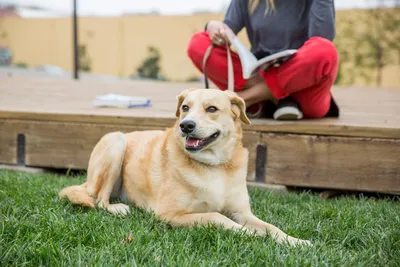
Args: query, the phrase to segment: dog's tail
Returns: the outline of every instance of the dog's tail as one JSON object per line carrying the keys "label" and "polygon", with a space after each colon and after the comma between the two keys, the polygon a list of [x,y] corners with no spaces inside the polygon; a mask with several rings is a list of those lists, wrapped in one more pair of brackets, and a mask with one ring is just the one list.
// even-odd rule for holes
{"label": "dog's tail", "polygon": [[59,192],[59,197],[62,199],[68,199],[73,204],[79,205],[87,207],[94,208],[95,207],[95,203],[94,198],[89,195],[87,188],[87,184],[86,182],[82,184],[70,186],[63,189]]}

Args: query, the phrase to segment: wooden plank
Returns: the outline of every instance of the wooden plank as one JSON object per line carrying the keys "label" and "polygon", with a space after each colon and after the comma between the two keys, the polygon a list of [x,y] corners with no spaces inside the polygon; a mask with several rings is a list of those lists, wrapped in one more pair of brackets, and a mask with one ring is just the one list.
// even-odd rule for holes
{"label": "wooden plank", "polygon": [[[116,131],[128,132],[138,130],[159,130],[166,129],[163,127],[134,125],[130,126],[126,125],[92,124],[82,123],[54,122],[26,120],[0,120],[0,132],[5,133],[0,135],[0,163],[7,164],[17,164],[17,135],[21,133],[25,135],[26,142],[25,146],[26,155],[25,162],[26,166],[58,168],[63,168],[86,169],[90,154],[95,145],[103,135],[109,132]],[[252,132],[243,132],[243,142],[245,147],[249,149],[250,153],[249,159],[248,180],[254,180],[255,164],[255,154],[256,146],[260,140],[260,134]]]}
{"label": "wooden plank", "polygon": [[257,146],[260,142],[261,136],[261,134],[256,132],[249,132],[245,131],[244,133],[243,131],[243,137],[242,142],[243,140],[243,146],[247,148],[249,152],[248,166],[247,175],[247,180],[252,181],[254,181],[256,177],[256,152]]}
{"label": "wooden plank", "polygon": [[48,112],[44,113],[22,112],[16,112],[12,111],[4,112],[0,111],[0,119],[25,120],[31,120],[41,122],[48,122],[71,123],[78,123],[118,125],[138,125],[145,126],[168,127],[172,127],[177,118],[172,118],[169,114],[165,114],[165,116],[155,117],[151,117],[151,114],[139,117],[134,116],[122,115],[118,115],[74,114],[71,110],[71,113],[52,113]]}
{"label": "wooden plank", "polygon": [[[203,87],[202,83],[171,83],[136,81],[105,82],[85,81],[78,82],[69,80],[22,78],[4,78],[0,83],[0,118],[79,122],[117,124],[129,124],[134,123],[164,127],[172,124],[175,119],[174,114],[176,103],[175,96],[188,87]],[[313,134],[339,136],[367,137],[400,139],[400,89],[350,88],[343,88],[333,87],[333,93],[341,109],[341,115],[340,119],[304,120],[297,122],[279,122],[271,120],[253,120],[253,124],[244,128],[248,131],[307,134]],[[95,96],[108,93],[120,93],[126,95],[146,96],[151,97],[153,106],[149,108],[119,109],[107,108],[94,108],[91,103]]]}
{"label": "wooden plank", "polygon": [[[24,133],[26,141],[25,147],[26,155],[25,162],[26,166],[61,168],[67,168],[86,169],[90,154],[94,146],[104,134],[113,131],[121,131],[126,132],[136,130],[163,129],[158,127],[150,127],[117,125],[95,124],[71,123],[62,123],[14,120],[9,120],[5,121],[1,121],[1,131],[9,133],[6,139],[1,139],[0,147],[4,147],[5,142],[9,140],[16,140],[18,133]],[[16,156],[14,153],[12,158],[8,155],[0,158],[0,163],[16,163]],[[16,142],[11,142],[7,147],[12,151],[16,151]]]}
{"label": "wooden plank", "polygon": [[285,122],[270,120],[259,120],[252,120],[252,125],[243,127],[244,129],[266,133],[276,133],[297,134],[320,135],[344,137],[356,137],[400,139],[400,127],[398,128],[390,126],[376,126],[354,125],[338,125],[336,119],[326,119],[313,121],[307,120],[292,122]]}
{"label": "wooden plank", "polygon": [[268,148],[266,183],[296,186],[364,191],[385,192],[400,192],[400,140],[388,139],[331,137],[324,137],[296,135],[263,134],[262,141]]}
{"label": "wooden plank", "polygon": [[0,162],[6,164],[17,164],[17,136],[19,132],[19,127],[9,127],[9,126],[6,121],[4,121],[0,120]]}
{"label": "wooden plank", "polygon": [[[358,125],[337,125],[335,119],[326,119],[323,121],[313,121],[307,120],[295,122],[288,122],[260,119],[256,120],[252,120],[252,124],[248,126],[243,126],[244,130],[248,131],[270,133],[308,134],[313,135],[326,135],[337,136],[360,137],[387,138],[400,139],[400,128],[388,127],[374,127]],[[0,119],[13,119],[41,121],[62,122],[102,123],[113,125],[137,125],[157,127],[171,127],[177,119],[164,112],[164,116],[151,117],[151,114],[140,117],[124,115],[119,116],[109,115],[98,115],[58,113],[48,113],[16,112],[12,111],[4,112],[0,110]]]}

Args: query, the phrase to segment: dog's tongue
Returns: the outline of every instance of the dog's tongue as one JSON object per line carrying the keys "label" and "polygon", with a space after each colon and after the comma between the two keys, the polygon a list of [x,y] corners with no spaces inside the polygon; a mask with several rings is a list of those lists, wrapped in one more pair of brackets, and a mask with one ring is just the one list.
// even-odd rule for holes
{"label": "dog's tongue", "polygon": [[191,147],[196,147],[200,145],[201,145],[204,140],[202,139],[197,139],[189,137],[186,140],[186,146]]}

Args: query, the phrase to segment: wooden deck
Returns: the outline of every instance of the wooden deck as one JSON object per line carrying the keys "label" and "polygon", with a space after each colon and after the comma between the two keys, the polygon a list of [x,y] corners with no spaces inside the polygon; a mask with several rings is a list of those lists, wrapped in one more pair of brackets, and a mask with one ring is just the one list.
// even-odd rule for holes
{"label": "wooden deck", "polygon": [[[333,93],[341,109],[340,119],[306,120],[295,122],[279,122],[271,120],[253,120],[251,125],[245,127],[244,142],[250,151],[250,158],[248,180],[266,183],[323,188],[400,193],[400,89],[348,88],[334,88]],[[0,78],[0,164],[16,164],[32,166],[85,169],[92,148],[104,133],[117,130],[128,131],[150,129],[161,129],[171,126],[175,120],[174,113],[176,105],[175,96],[184,89],[191,87],[203,87],[203,84],[183,84],[137,81],[104,82],[86,81],[79,82],[44,78]],[[152,97],[152,107],[128,109],[104,108],[96,108],[91,105],[95,96],[109,93]]]}

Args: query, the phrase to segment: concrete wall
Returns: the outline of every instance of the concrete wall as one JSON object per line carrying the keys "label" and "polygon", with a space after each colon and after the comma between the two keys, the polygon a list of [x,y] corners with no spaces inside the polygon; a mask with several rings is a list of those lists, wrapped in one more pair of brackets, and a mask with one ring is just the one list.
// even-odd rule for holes
{"label": "concrete wall", "polygon": [[[128,16],[104,18],[88,17],[79,19],[79,43],[86,45],[92,62],[91,68],[93,73],[118,75],[125,76],[135,73],[136,69],[147,55],[147,46],[154,46],[160,50],[162,58],[161,63],[162,72],[168,79],[182,81],[194,76],[200,76],[200,72],[195,69],[186,54],[187,44],[192,34],[203,29],[206,22],[212,19],[222,19],[224,14],[200,14],[202,15],[184,16]],[[71,71],[73,66],[72,55],[72,22],[71,18],[41,19],[0,18],[0,45],[11,47],[14,54],[14,62],[22,62],[32,66],[40,64],[51,64],[59,66],[66,70]],[[400,87],[400,68],[396,66],[390,66],[384,69],[383,86]],[[244,31],[239,34],[241,40],[248,46],[248,41]],[[350,15],[339,10],[337,16],[340,25],[340,17]],[[355,83],[362,84],[362,80]]]}
{"label": "concrete wall", "polygon": [[[154,46],[159,49],[162,57],[161,61],[163,74],[168,78],[174,80],[184,80],[192,76],[199,76],[199,72],[194,68],[186,55],[186,48],[191,35],[202,29],[207,21],[211,19],[220,19],[222,15],[204,15],[200,16],[130,16],[107,18],[80,18],[79,23],[79,43],[86,45],[92,62],[92,73],[109,74],[126,76],[136,72],[136,69],[147,55],[147,46]],[[14,62],[22,62],[29,65],[48,64],[57,65],[66,70],[71,71],[73,67],[72,54],[72,22],[71,18],[49,19],[35,19],[3,18],[0,24],[0,44],[11,48],[14,55]]]}

